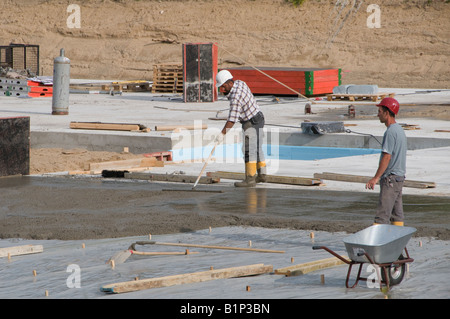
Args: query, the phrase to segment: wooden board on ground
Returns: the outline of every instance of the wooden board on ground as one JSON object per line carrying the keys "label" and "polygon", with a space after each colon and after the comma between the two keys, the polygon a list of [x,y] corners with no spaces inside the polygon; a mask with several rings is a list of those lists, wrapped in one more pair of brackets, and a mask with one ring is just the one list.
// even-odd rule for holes
{"label": "wooden board on ground", "polygon": [[394,97],[396,93],[379,93],[377,94],[327,94],[327,100],[329,101],[341,99],[345,99],[350,101],[365,100],[370,100],[375,102],[380,99],[382,99],[385,97]]}
{"label": "wooden board on ground", "polygon": [[[336,266],[344,264],[343,261],[335,257],[320,260],[286,267],[277,269],[275,269],[275,274],[283,275],[288,276],[296,276],[305,274],[314,271],[322,269]],[[344,258],[348,260],[348,257],[342,256]]]}
{"label": "wooden board on ground", "polygon": [[[325,172],[323,173],[315,173],[313,177],[329,180],[339,181],[346,182],[366,183],[372,178],[369,176],[362,176],[346,174],[341,174]],[[433,182],[417,181],[409,180],[405,180],[403,186],[413,188],[435,188],[436,184]]]}
{"label": "wooden board on ground", "polygon": [[164,161],[159,161],[154,157],[143,157],[141,158],[124,160],[92,163],[89,164],[88,170],[91,171],[114,170],[127,169],[147,167],[164,167]]}
{"label": "wooden board on ground", "polygon": [[[311,178],[297,177],[288,176],[266,175],[267,183],[287,184],[294,185],[301,185],[308,186],[319,185],[323,182],[319,179],[315,178]],[[208,176],[216,178],[232,179],[237,180],[242,180],[246,177],[244,173],[233,172],[217,171],[215,172],[208,172],[207,175]]]}
{"label": "wooden board on ground", "polygon": [[10,247],[0,248],[0,257],[4,257],[21,255],[38,253],[43,252],[43,246],[41,245],[24,245],[22,246],[18,246]]}
{"label": "wooden board on ground", "polygon": [[[158,174],[139,172],[131,172],[129,173],[125,173],[125,178],[134,179],[140,179],[154,181],[174,182],[189,183],[195,183],[198,177],[199,176],[194,176],[179,174]],[[220,182],[220,178],[216,177],[201,177],[198,184],[211,184]]]}
{"label": "wooden board on ground", "polygon": [[77,129],[100,130],[107,130],[126,131],[130,131],[149,132],[151,129],[144,126],[145,125],[138,124],[116,123],[89,122],[70,122],[70,129]]}
{"label": "wooden board on ground", "polygon": [[269,273],[273,271],[273,265],[255,264],[253,265],[242,266],[227,268],[191,273],[146,279],[123,282],[106,285],[100,288],[101,291],[108,293],[122,293],[142,290],[154,288],[174,286],[175,285],[203,282],[217,279],[236,278],[236,277],[251,276]]}

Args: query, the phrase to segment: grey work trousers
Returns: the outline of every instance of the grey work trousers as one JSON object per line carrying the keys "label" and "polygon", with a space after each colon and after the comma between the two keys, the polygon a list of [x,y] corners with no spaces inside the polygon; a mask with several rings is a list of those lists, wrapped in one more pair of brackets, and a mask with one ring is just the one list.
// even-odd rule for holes
{"label": "grey work trousers", "polygon": [[380,192],[378,205],[376,214],[375,219],[375,223],[382,224],[389,224],[393,222],[403,222],[404,218],[403,206],[402,197],[402,190],[405,178],[402,176],[392,175],[388,176],[380,179]]}
{"label": "grey work trousers", "polygon": [[260,163],[261,162],[265,162],[264,154],[262,149],[262,145],[264,134],[263,130],[265,122],[264,115],[260,112],[254,117],[248,121],[242,122],[242,128],[244,132],[244,137],[243,150],[245,163],[254,162]]}

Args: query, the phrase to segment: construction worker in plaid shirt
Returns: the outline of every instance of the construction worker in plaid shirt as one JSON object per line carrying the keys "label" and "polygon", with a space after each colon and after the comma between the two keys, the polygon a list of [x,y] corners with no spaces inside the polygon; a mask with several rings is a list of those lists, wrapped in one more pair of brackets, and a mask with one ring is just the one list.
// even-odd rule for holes
{"label": "construction worker in plaid shirt", "polygon": [[226,124],[219,135],[219,140],[223,140],[223,136],[233,127],[235,123],[239,121],[242,125],[244,133],[244,143],[245,177],[244,181],[235,183],[235,187],[254,187],[257,183],[266,181],[266,165],[262,145],[264,121],[264,116],[259,107],[251,91],[245,82],[238,80],[234,81],[230,72],[226,70],[221,70],[216,77],[216,85],[221,92],[225,94],[230,102],[230,109]]}

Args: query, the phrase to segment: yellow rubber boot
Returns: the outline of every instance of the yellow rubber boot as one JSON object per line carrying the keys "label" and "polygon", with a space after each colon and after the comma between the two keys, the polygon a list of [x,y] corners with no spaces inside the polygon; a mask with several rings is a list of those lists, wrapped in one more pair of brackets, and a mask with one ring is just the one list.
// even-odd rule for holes
{"label": "yellow rubber boot", "polygon": [[404,222],[402,221],[393,221],[392,220],[391,225],[400,226],[404,226]]}
{"label": "yellow rubber boot", "polygon": [[258,176],[256,178],[256,183],[266,182],[266,165],[265,161],[261,162],[257,162],[257,172]]}
{"label": "yellow rubber boot", "polygon": [[246,177],[244,181],[234,183],[235,187],[255,187],[256,185],[257,166],[256,162],[249,162],[245,164],[245,173]]}

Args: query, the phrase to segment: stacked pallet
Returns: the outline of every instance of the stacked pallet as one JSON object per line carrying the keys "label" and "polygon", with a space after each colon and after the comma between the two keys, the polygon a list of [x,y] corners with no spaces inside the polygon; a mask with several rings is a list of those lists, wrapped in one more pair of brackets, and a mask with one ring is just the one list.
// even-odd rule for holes
{"label": "stacked pallet", "polygon": [[173,63],[171,64],[160,64],[154,65],[153,76],[152,93],[183,93],[183,72],[182,65]]}
{"label": "stacked pallet", "polygon": [[21,97],[25,96],[32,97],[51,97],[53,92],[53,85],[44,85],[43,83],[24,79],[16,79],[0,78],[0,96],[8,96]]}
{"label": "stacked pallet", "polygon": [[333,88],[341,84],[341,69],[298,68],[259,68],[257,69],[245,67],[231,68],[227,69],[232,73],[234,79],[245,81],[254,94],[292,95],[295,95],[295,92],[308,96],[327,94],[333,92]]}

